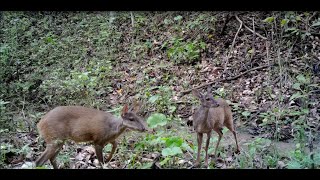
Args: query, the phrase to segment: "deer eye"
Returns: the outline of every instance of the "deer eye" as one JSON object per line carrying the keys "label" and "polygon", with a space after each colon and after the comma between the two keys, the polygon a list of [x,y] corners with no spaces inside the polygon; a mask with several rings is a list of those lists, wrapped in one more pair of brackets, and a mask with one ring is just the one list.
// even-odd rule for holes
{"label": "deer eye", "polygon": [[134,118],[133,117],[129,117],[129,121],[134,121]]}
{"label": "deer eye", "polygon": [[206,100],[209,101],[211,99],[207,97],[206,96]]}

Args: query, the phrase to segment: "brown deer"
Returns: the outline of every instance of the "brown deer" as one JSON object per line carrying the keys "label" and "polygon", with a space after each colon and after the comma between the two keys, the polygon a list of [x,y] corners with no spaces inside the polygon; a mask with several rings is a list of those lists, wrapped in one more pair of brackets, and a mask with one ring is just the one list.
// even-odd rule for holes
{"label": "brown deer", "polygon": [[94,145],[97,158],[102,168],[103,158],[102,150],[108,143],[112,143],[112,150],[106,161],[107,162],[112,158],[117,146],[116,138],[124,132],[127,128],[133,130],[143,132],[148,130],[143,119],[136,114],[140,107],[135,101],[133,108],[128,109],[127,105],[124,106],[121,113],[121,118],[117,118],[110,113],[80,106],[59,106],[48,112],[40,121],[37,125],[40,134],[44,139],[47,145],[45,150],[42,154],[36,161],[36,166],[41,166],[49,159],[54,169],[58,168],[55,158],[63,145],[65,140],[70,139],[76,142],[92,142]]}
{"label": "brown deer", "polygon": [[205,167],[209,166],[208,165],[208,153],[207,153],[212,131],[213,130],[218,133],[219,137],[215,150],[215,156],[216,158],[217,149],[219,145],[221,139],[223,135],[222,130],[223,126],[225,126],[233,133],[236,143],[237,148],[236,153],[240,153],[237,140],[236,131],[235,133],[233,122],[231,108],[225,100],[221,98],[214,99],[211,93],[210,87],[205,95],[201,94],[198,90],[192,90],[193,95],[200,99],[201,103],[200,107],[197,109],[193,115],[193,123],[194,129],[197,133],[198,151],[197,158],[194,166],[197,167],[200,165],[200,154],[202,143],[203,133],[207,133],[207,137],[205,149]]}

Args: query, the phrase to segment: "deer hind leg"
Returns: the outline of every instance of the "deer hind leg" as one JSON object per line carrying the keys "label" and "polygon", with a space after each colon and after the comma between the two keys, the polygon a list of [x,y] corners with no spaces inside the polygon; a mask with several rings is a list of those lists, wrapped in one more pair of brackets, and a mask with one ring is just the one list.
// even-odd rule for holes
{"label": "deer hind leg", "polygon": [[57,143],[57,147],[55,152],[51,158],[49,159],[51,163],[54,168],[54,169],[58,169],[58,164],[57,166],[56,158],[63,145],[63,143]]}
{"label": "deer hind leg", "polygon": [[96,144],[95,146],[95,150],[97,158],[101,166],[102,169],[103,166],[103,162],[104,164],[102,149],[103,151],[103,146]]}
{"label": "deer hind leg", "polygon": [[217,150],[221,139],[223,135],[222,130],[222,128],[215,128],[214,131],[218,133],[219,136],[218,141],[215,148],[215,157],[217,157]]}
{"label": "deer hind leg", "polygon": [[233,124],[228,123],[224,125],[232,132],[235,139],[236,147],[236,151],[234,152],[239,153],[240,153],[239,147],[238,144],[237,135],[235,129],[234,131],[234,127]]}
{"label": "deer hind leg", "polygon": [[205,167],[208,167],[208,149],[210,141],[211,135],[211,130],[208,134],[207,132],[207,137],[205,149],[205,154],[206,152],[205,157],[205,165],[204,163]]}
{"label": "deer hind leg", "polygon": [[47,144],[47,146],[45,150],[42,154],[36,161],[36,167],[41,166],[49,159],[54,168],[57,169],[57,163],[55,162],[55,158],[57,155],[59,151],[63,144],[64,143],[59,140],[57,140],[57,141],[51,144]]}
{"label": "deer hind leg", "polygon": [[197,137],[198,147],[198,152],[196,161],[194,165],[196,167],[198,167],[200,164],[200,155],[202,143],[203,135],[203,133],[197,133]]}
{"label": "deer hind leg", "polygon": [[113,144],[112,145],[112,149],[106,161],[107,162],[109,162],[111,159],[113,155],[114,154],[117,147],[117,143],[118,142],[114,141],[109,143]]}

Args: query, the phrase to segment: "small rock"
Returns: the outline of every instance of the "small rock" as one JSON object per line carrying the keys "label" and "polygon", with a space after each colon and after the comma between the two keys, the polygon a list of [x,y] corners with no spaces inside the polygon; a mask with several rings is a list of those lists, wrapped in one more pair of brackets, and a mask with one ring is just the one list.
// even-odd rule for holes
{"label": "small rock", "polygon": [[100,164],[98,160],[99,159],[94,159],[93,163],[95,166],[99,166]]}
{"label": "small rock", "polygon": [[177,162],[179,165],[184,165],[182,164],[186,163],[186,161],[182,159]]}
{"label": "small rock", "polygon": [[141,162],[153,162],[153,160],[148,158],[141,158]]}
{"label": "small rock", "polygon": [[31,162],[25,162],[21,167],[21,169],[32,169],[34,166],[35,165]]}
{"label": "small rock", "polygon": [[278,161],[277,166],[278,169],[282,169],[286,166],[284,162],[282,161]]}

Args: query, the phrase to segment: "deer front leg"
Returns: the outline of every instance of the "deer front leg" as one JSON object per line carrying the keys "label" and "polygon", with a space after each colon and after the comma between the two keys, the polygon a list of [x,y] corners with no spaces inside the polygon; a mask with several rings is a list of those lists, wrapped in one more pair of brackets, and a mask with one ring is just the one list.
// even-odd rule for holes
{"label": "deer front leg", "polygon": [[205,149],[205,154],[206,152],[205,157],[205,165],[204,163],[205,167],[208,167],[208,149],[211,136],[211,130],[208,134],[207,132],[207,137]]}
{"label": "deer front leg", "polygon": [[218,134],[219,136],[218,141],[216,145],[215,152],[215,158],[217,158],[217,150],[219,146],[219,144],[223,135],[222,130],[220,129],[215,129],[215,130]]}
{"label": "deer front leg", "polygon": [[200,155],[202,143],[203,135],[203,133],[197,133],[197,137],[198,147],[198,152],[196,161],[194,165],[196,167],[198,167],[200,164]]}
{"label": "deer front leg", "polygon": [[107,162],[109,162],[111,159],[117,147],[117,143],[118,142],[114,141],[109,143],[113,144],[112,145],[112,149],[106,161]]}
{"label": "deer front leg", "polygon": [[103,146],[96,144],[95,147],[96,155],[102,169],[103,166],[103,162],[104,164],[102,149],[103,151]]}

